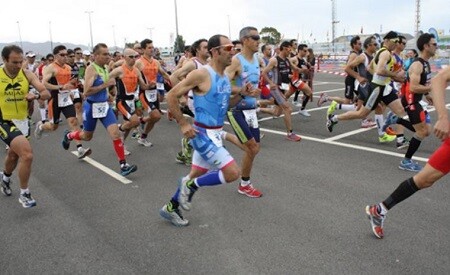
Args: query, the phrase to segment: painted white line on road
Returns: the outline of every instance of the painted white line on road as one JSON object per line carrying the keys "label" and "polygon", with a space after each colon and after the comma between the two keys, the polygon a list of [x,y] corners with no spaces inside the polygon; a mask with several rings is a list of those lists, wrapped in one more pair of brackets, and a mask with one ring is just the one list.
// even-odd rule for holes
{"label": "painted white line on road", "polygon": [[365,132],[370,130],[373,129],[378,128],[375,126],[368,128],[362,128],[351,131],[338,135],[325,139],[325,141],[333,141],[350,136]]}
{"label": "painted white line on road", "polygon": [[[358,150],[376,153],[386,155],[393,156],[404,159],[404,153],[397,153],[389,151],[378,149],[351,144],[338,142],[334,141],[329,141],[325,139],[322,139],[301,135],[302,139],[321,143],[327,144],[344,147]],[[285,132],[278,131],[264,128],[260,128],[261,131],[267,132],[279,135],[286,136]],[[413,159],[417,161],[427,162],[428,158],[417,157],[413,156],[412,160]]]}
{"label": "painted white line on road", "polygon": [[[123,183],[123,184],[127,184],[132,183],[132,181],[124,177],[111,169],[96,161],[91,158],[87,157],[86,157],[81,160],[85,161],[110,176]],[[78,156],[78,152],[76,151],[71,151],[71,153],[77,156]]]}

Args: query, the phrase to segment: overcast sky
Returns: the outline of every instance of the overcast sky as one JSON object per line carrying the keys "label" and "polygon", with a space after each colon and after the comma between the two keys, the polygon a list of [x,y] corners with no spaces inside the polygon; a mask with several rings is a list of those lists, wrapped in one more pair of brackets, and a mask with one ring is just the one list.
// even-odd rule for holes
{"label": "overcast sky", "polygon": [[[12,1],[2,1],[0,21],[0,43],[20,41],[19,28],[22,41],[39,42],[50,41],[50,32],[53,42],[72,42],[86,45],[90,45],[89,16],[88,11],[92,11],[91,15],[94,44],[103,42],[111,46],[123,46],[125,41],[132,42],[146,38],[151,38],[156,46],[169,46],[171,33],[176,36],[174,0],[121,1],[117,0],[69,0],[59,1],[41,0],[37,1],[23,0]],[[260,29],[264,27],[274,27],[286,38],[296,38],[320,42],[327,41],[327,31],[331,40],[331,0],[177,0],[179,34],[183,36],[188,45],[199,38],[208,38],[215,34],[231,35],[231,39],[236,39],[241,28],[245,26],[254,26]],[[336,36],[360,33],[362,26],[365,34],[392,30],[414,34],[415,24],[415,0],[372,0],[362,1],[336,0],[337,27]],[[421,29],[427,32],[430,27],[444,30],[447,36],[450,31],[450,8],[448,0],[423,0],[421,7]]]}

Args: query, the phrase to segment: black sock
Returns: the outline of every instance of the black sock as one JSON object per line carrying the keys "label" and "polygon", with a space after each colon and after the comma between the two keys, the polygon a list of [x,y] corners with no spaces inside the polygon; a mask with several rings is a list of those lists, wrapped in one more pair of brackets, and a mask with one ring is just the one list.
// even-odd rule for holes
{"label": "black sock", "polygon": [[416,192],[419,190],[412,177],[402,182],[397,188],[387,199],[383,201],[383,203],[387,210],[389,210],[397,204],[401,202],[411,196]]}
{"label": "black sock", "polygon": [[413,132],[415,132],[415,130],[412,124],[409,120],[406,120],[402,118],[398,117],[397,122],[397,124],[399,124],[403,126],[409,130]]}
{"label": "black sock", "polygon": [[304,110],[310,98],[309,96],[305,95],[302,103],[301,110]]}
{"label": "black sock", "polygon": [[241,177],[242,181],[249,181],[250,179],[250,177]]}
{"label": "black sock", "polygon": [[12,173],[9,174],[4,171],[3,172],[4,176],[9,177],[11,177]]}
{"label": "black sock", "polygon": [[296,91],[294,97],[294,101],[298,101],[299,91]]}
{"label": "black sock", "polygon": [[180,204],[176,201],[172,199],[171,199],[169,203],[169,205],[170,203],[169,208],[172,208],[168,210],[171,210],[178,209],[179,205]]}
{"label": "black sock", "polygon": [[422,141],[414,136],[410,141],[409,146],[405,155],[405,158],[410,159],[411,159],[414,154],[418,149]]}
{"label": "black sock", "polygon": [[78,144],[76,145],[77,149],[83,146],[81,145],[83,144]]}

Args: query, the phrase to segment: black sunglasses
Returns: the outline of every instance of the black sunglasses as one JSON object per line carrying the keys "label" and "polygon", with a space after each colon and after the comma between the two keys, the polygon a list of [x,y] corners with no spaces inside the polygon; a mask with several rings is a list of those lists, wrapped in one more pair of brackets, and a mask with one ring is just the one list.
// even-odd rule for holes
{"label": "black sunglasses", "polygon": [[254,40],[256,41],[260,40],[260,36],[258,35],[250,35],[246,37],[253,39],[251,40]]}
{"label": "black sunglasses", "polygon": [[429,43],[432,45],[436,47],[437,47],[437,43]]}

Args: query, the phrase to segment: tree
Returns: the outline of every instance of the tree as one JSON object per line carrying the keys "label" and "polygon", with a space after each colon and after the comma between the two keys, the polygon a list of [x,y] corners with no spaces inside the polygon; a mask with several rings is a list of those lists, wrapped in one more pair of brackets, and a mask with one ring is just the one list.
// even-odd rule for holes
{"label": "tree", "polygon": [[175,53],[180,52],[180,53],[184,52],[185,42],[182,35],[178,35],[175,40],[174,47],[174,51]]}
{"label": "tree", "polygon": [[133,49],[135,44],[137,43],[141,43],[140,42],[136,40],[135,42],[127,43],[125,43],[125,48],[128,48]]}
{"label": "tree", "polygon": [[276,29],[272,27],[265,27],[261,29],[260,34],[261,38],[264,43],[272,44],[274,45],[279,43],[281,39],[281,33]]}

